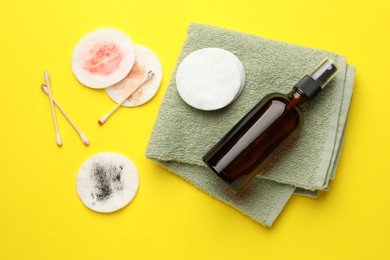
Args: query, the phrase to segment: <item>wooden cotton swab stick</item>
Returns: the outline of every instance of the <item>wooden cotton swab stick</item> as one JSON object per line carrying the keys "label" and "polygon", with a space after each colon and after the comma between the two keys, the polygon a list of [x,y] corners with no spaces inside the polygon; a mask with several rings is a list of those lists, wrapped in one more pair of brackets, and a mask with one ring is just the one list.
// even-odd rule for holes
{"label": "wooden cotton swab stick", "polygon": [[124,102],[138,90],[142,85],[148,81],[154,76],[154,72],[153,71],[149,71],[146,76],[134,90],[132,91],[120,102],[108,113],[97,121],[99,125],[103,125],[106,120],[121,106]]}
{"label": "wooden cotton swab stick", "polygon": [[[59,104],[55,99],[53,96],[53,102],[58,108],[62,113],[64,116],[72,126],[76,132],[77,132],[81,139],[83,143],[87,146],[89,145],[89,141],[86,137],[78,128],[75,124],[65,112]],[[47,86],[44,84],[42,84],[41,87],[44,93],[49,94]]]}
{"label": "wooden cotton swab stick", "polygon": [[50,86],[50,82],[49,75],[48,71],[44,70],[44,75],[48,91],[49,98],[50,102],[51,110],[54,123],[56,134],[56,142],[58,146],[62,146],[62,142],[57,123],[56,116],[54,108],[53,99]]}

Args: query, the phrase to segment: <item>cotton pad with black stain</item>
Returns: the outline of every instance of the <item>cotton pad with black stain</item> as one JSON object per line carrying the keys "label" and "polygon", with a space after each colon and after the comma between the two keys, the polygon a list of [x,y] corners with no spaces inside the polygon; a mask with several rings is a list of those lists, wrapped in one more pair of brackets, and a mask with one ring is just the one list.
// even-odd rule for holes
{"label": "cotton pad with black stain", "polygon": [[78,194],[83,203],[89,208],[98,212],[112,212],[120,209],[127,205],[134,197],[138,189],[139,183],[139,178],[137,170],[134,164],[125,156],[115,153],[99,153],[87,159],[78,171],[76,185]]}

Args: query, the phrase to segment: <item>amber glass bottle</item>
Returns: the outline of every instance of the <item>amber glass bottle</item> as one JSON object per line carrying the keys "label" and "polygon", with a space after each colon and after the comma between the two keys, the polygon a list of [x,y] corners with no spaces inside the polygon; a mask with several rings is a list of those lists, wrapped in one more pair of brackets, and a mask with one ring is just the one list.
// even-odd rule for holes
{"label": "amber glass bottle", "polygon": [[337,70],[333,60],[325,58],[314,70],[311,74],[305,76],[297,83],[289,94],[273,93],[267,95],[257,104],[210,150],[203,156],[203,160],[233,191],[237,191],[254,177],[269,161],[272,157],[280,152],[285,146],[291,142],[298,132],[301,127],[303,122],[303,118],[300,106],[308,100],[312,100],[326,85],[334,76]]}

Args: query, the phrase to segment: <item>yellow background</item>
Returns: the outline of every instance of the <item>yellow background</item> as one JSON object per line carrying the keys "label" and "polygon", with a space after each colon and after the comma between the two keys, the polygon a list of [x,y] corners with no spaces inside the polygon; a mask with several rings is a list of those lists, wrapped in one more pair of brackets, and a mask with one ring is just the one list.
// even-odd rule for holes
{"label": "yellow background", "polygon": [[[390,6],[387,0],[355,1],[330,0],[280,1],[212,1],[208,0],[188,1],[115,1],[10,1],[2,0],[0,7],[0,65],[1,80],[0,125],[0,259],[288,259],[390,259],[389,241],[390,123],[389,93]],[[210,197],[178,177],[166,171],[144,157],[144,153],[159,107],[186,35],[186,30],[190,22],[209,24],[274,39],[335,52],[346,56],[350,64],[357,67],[356,84],[345,139],[345,143],[336,179],[328,193],[321,193],[318,200],[293,196],[271,229],[265,228],[232,208]],[[115,105],[103,91],[89,89],[81,85],[73,75],[70,67],[72,51],[77,42],[87,33],[102,27],[114,27],[127,33],[134,42],[151,48],[159,57],[163,66],[164,78],[159,93],[148,103],[138,108],[122,108],[101,128],[96,121]],[[135,200],[121,211],[111,214],[100,214],[87,209],[78,198],[75,188],[75,180],[78,169],[85,160],[96,153],[105,151],[117,152],[129,157],[138,167],[141,185]],[[91,141],[90,147],[84,147],[76,134],[57,109],[57,117],[64,145],[57,148],[48,99],[40,90],[45,68],[50,71],[54,96]]]}

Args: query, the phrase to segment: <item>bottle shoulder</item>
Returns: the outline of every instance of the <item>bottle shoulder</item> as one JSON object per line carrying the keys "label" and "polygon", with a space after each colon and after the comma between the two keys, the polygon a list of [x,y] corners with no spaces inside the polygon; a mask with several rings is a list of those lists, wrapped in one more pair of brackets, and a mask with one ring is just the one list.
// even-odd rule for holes
{"label": "bottle shoulder", "polygon": [[269,100],[274,99],[285,100],[289,101],[288,95],[278,92],[273,92],[268,94],[263,97],[263,100]]}
{"label": "bottle shoulder", "polygon": [[287,105],[291,105],[295,107],[300,110],[300,108],[295,102],[291,102],[295,100],[293,100],[286,94],[281,93],[277,92],[273,92],[264,96],[262,100],[261,99],[261,103],[267,103],[274,100],[277,101],[279,101]]}
{"label": "bottle shoulder", "polygon": [[295,98],[285,94],[277,92],[272,92],[274,93],[270,93],[265,96],[264,97],[261,102],[263,106],[267,107],[274,106],[271,104],[275,102],[279,103],[283,103],[285,112],[290,111],[290,112],[294,111],[294,112],[302,121],[302,110],[301,106],[302,102],[299,102],[299,100]]}

